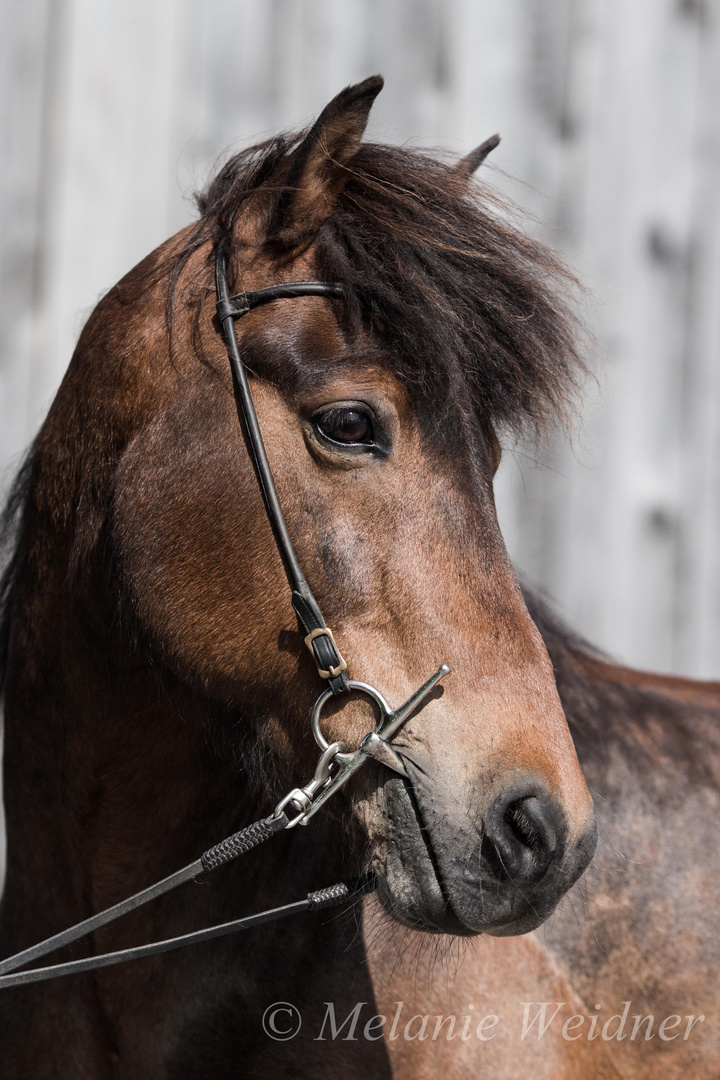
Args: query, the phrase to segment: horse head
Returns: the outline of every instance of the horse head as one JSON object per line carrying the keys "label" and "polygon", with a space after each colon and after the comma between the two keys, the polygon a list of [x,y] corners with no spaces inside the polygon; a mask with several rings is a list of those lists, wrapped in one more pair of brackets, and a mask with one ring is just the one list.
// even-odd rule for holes
{"label": "horse head", "polygon": [[[233,292],[317,277],[343,284],[343,299],[306,296],[269,305],[246,316],[235,328],[277,488],[297,556],[354,679],[373,684],[397,707],[445,660],[452,672],[403,726],[392,743],[406,776],[373,761],[328,809],[351,823],[372,857],[382,901],[395,918],[412,927],[457,934],[526,932],[546,918],[592,857],[595,840],[592,806],[557,693],[549,656],[525,606],[498,528],[491,487],[500,452],[495,429],[537,422],[561,402],[577,363],[566,319],[546,281],[560,270],[549,253],[488,213],[468,176],[469,167],[453,168],[416,152],[361,142],[380,79],[370,79],[336,96],[310,130],[295,138],[276,138],[231,160],[200,200],[201,219],[158,250],[109,293],[92,316],[39,446],[39,461],[63,450],[72,427],[85,431],[73,453],[79,475],[102,441],[105,482],[81,478],[70,558],[76,572],[93,550],[75,600],[76,617],[84,619],[90,590],[111,589],[118,612],[87,626],[89,633],[127,641],[152,670],[181,688],[238,742],[237,759],[252,753],[271,787],[308,778],[317,756],[307,719],[322,686],[290,607],[283,570],[235,413],[229,366],[215,311],[213,268],[218,243],[226,244]],[[362,694],[334,700],[322,714],[323,736],[353,749],[378,721]]]}

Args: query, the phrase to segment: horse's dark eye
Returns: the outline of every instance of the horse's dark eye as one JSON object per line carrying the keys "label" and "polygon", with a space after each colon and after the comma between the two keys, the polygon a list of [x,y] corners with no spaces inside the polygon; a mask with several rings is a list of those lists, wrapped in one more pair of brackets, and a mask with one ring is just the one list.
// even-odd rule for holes
{"label": "horse's dark eye", "polygon": [[354,444],[373,445],[374,437],[372,419],[368,413],[358,408],[345,407],[331,409],[319,415],[316,419],[316,425],[321,434],[331,441],[343,444]]}

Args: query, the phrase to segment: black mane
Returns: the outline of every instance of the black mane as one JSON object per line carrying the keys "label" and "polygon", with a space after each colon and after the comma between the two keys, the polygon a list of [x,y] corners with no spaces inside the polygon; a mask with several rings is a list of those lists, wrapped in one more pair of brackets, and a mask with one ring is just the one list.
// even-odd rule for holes
{"label": "black mane", "polygon": [[[552,417],[565,416],[584,368],[577,346],[579,326],[564,298],[577,284],[556,254],[507,223],[507,208],[463,171],[416,150],[366,142],[348,167],[349,177],[335,209],[321,229],[316,244],[319,276],[348,285],[348,321],[379,332],[400,380],[420,396],[449,401],[501,428],[538,433]],[[283,167],[305,133],[275,138],[233,156],[198,200],[201,216],[177,262],[175,280],[189,255],[203,244],[231,236],[239,213],[259,192],[276,200],[283,192]]]}
{"label": "black mane", "polygon": [[11,602],[18,575],[20,527],[23,511],[28,497],[35,444],[32,443],[15,478],[0,520],[0,697],[3,691],[7,664],[11,615]]}

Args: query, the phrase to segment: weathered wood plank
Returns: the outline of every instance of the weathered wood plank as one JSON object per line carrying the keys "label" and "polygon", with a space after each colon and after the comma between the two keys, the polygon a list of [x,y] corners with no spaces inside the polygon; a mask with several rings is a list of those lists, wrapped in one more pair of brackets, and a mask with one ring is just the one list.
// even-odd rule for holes
{"label": "weathered wood plank", "polygon": [[0,127],[3,163],[0,176],[0,497],[5,488],[7,472],[12,466],[34,427],[33,414],[38,405],[31,399],[29,360],[33,339],[33,324],[38,286],[38,251],[41,240],[43,179],[47,166],[45,154],[47,99],[48,39],[50,16],[48,0],[28,0],[27,4],[18,6],[6,4],[0,8],[0,76],[1,92]]}
{"label": "weathered wood plank", "polygon": [[19,8],[6,3],[3,190],[2,351],[0,358],[0,457],[5,463],[27,438],[62,374],[83,318],[103,289],[193,212],[182,196],[203,183],[219,153],[311,118],[339,86],[381,69],[388,79],[370,126],[375,137],[465,150],[498,128],[504,139],[485,175],[538,217],[538,234],[566,251],[595,295],[588,305],[602,359],[608,359],[602,394],[593,392],[574,452],[558,441],[543,451],[544,468],[505,465],[498,500],[514,557],[586,633],[623,658],[651,666],[716,675],[720,644],[720,477],[717,295],[719,290],[718,1],[514,0],[493,6],[466,0],[346,0],[213,0],[126,0],[31,0]]}

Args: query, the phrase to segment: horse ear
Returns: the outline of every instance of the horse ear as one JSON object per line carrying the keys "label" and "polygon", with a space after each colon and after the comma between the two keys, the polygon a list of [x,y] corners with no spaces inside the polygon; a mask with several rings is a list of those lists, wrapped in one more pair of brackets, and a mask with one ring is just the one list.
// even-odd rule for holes
{"label": "horse ear", "polygon": [[331,213],[348,177],[346,167],[357,152],[364,133],[372,104],[385,83],[382,76],[377,75],[342,90],[325,108],[305,138],[294,152],[284,184],[285,189],[276,206],[267,239],[286,248],[296,248],[314,236]]}
{"label": "horse ear", "polygon": [[459,172],[465,174],[469,177],[477,170],[487,157],[499,144],[501,140],[499,134],[494,134],[487,139],[471,152],[460,160],[454,167]]}

